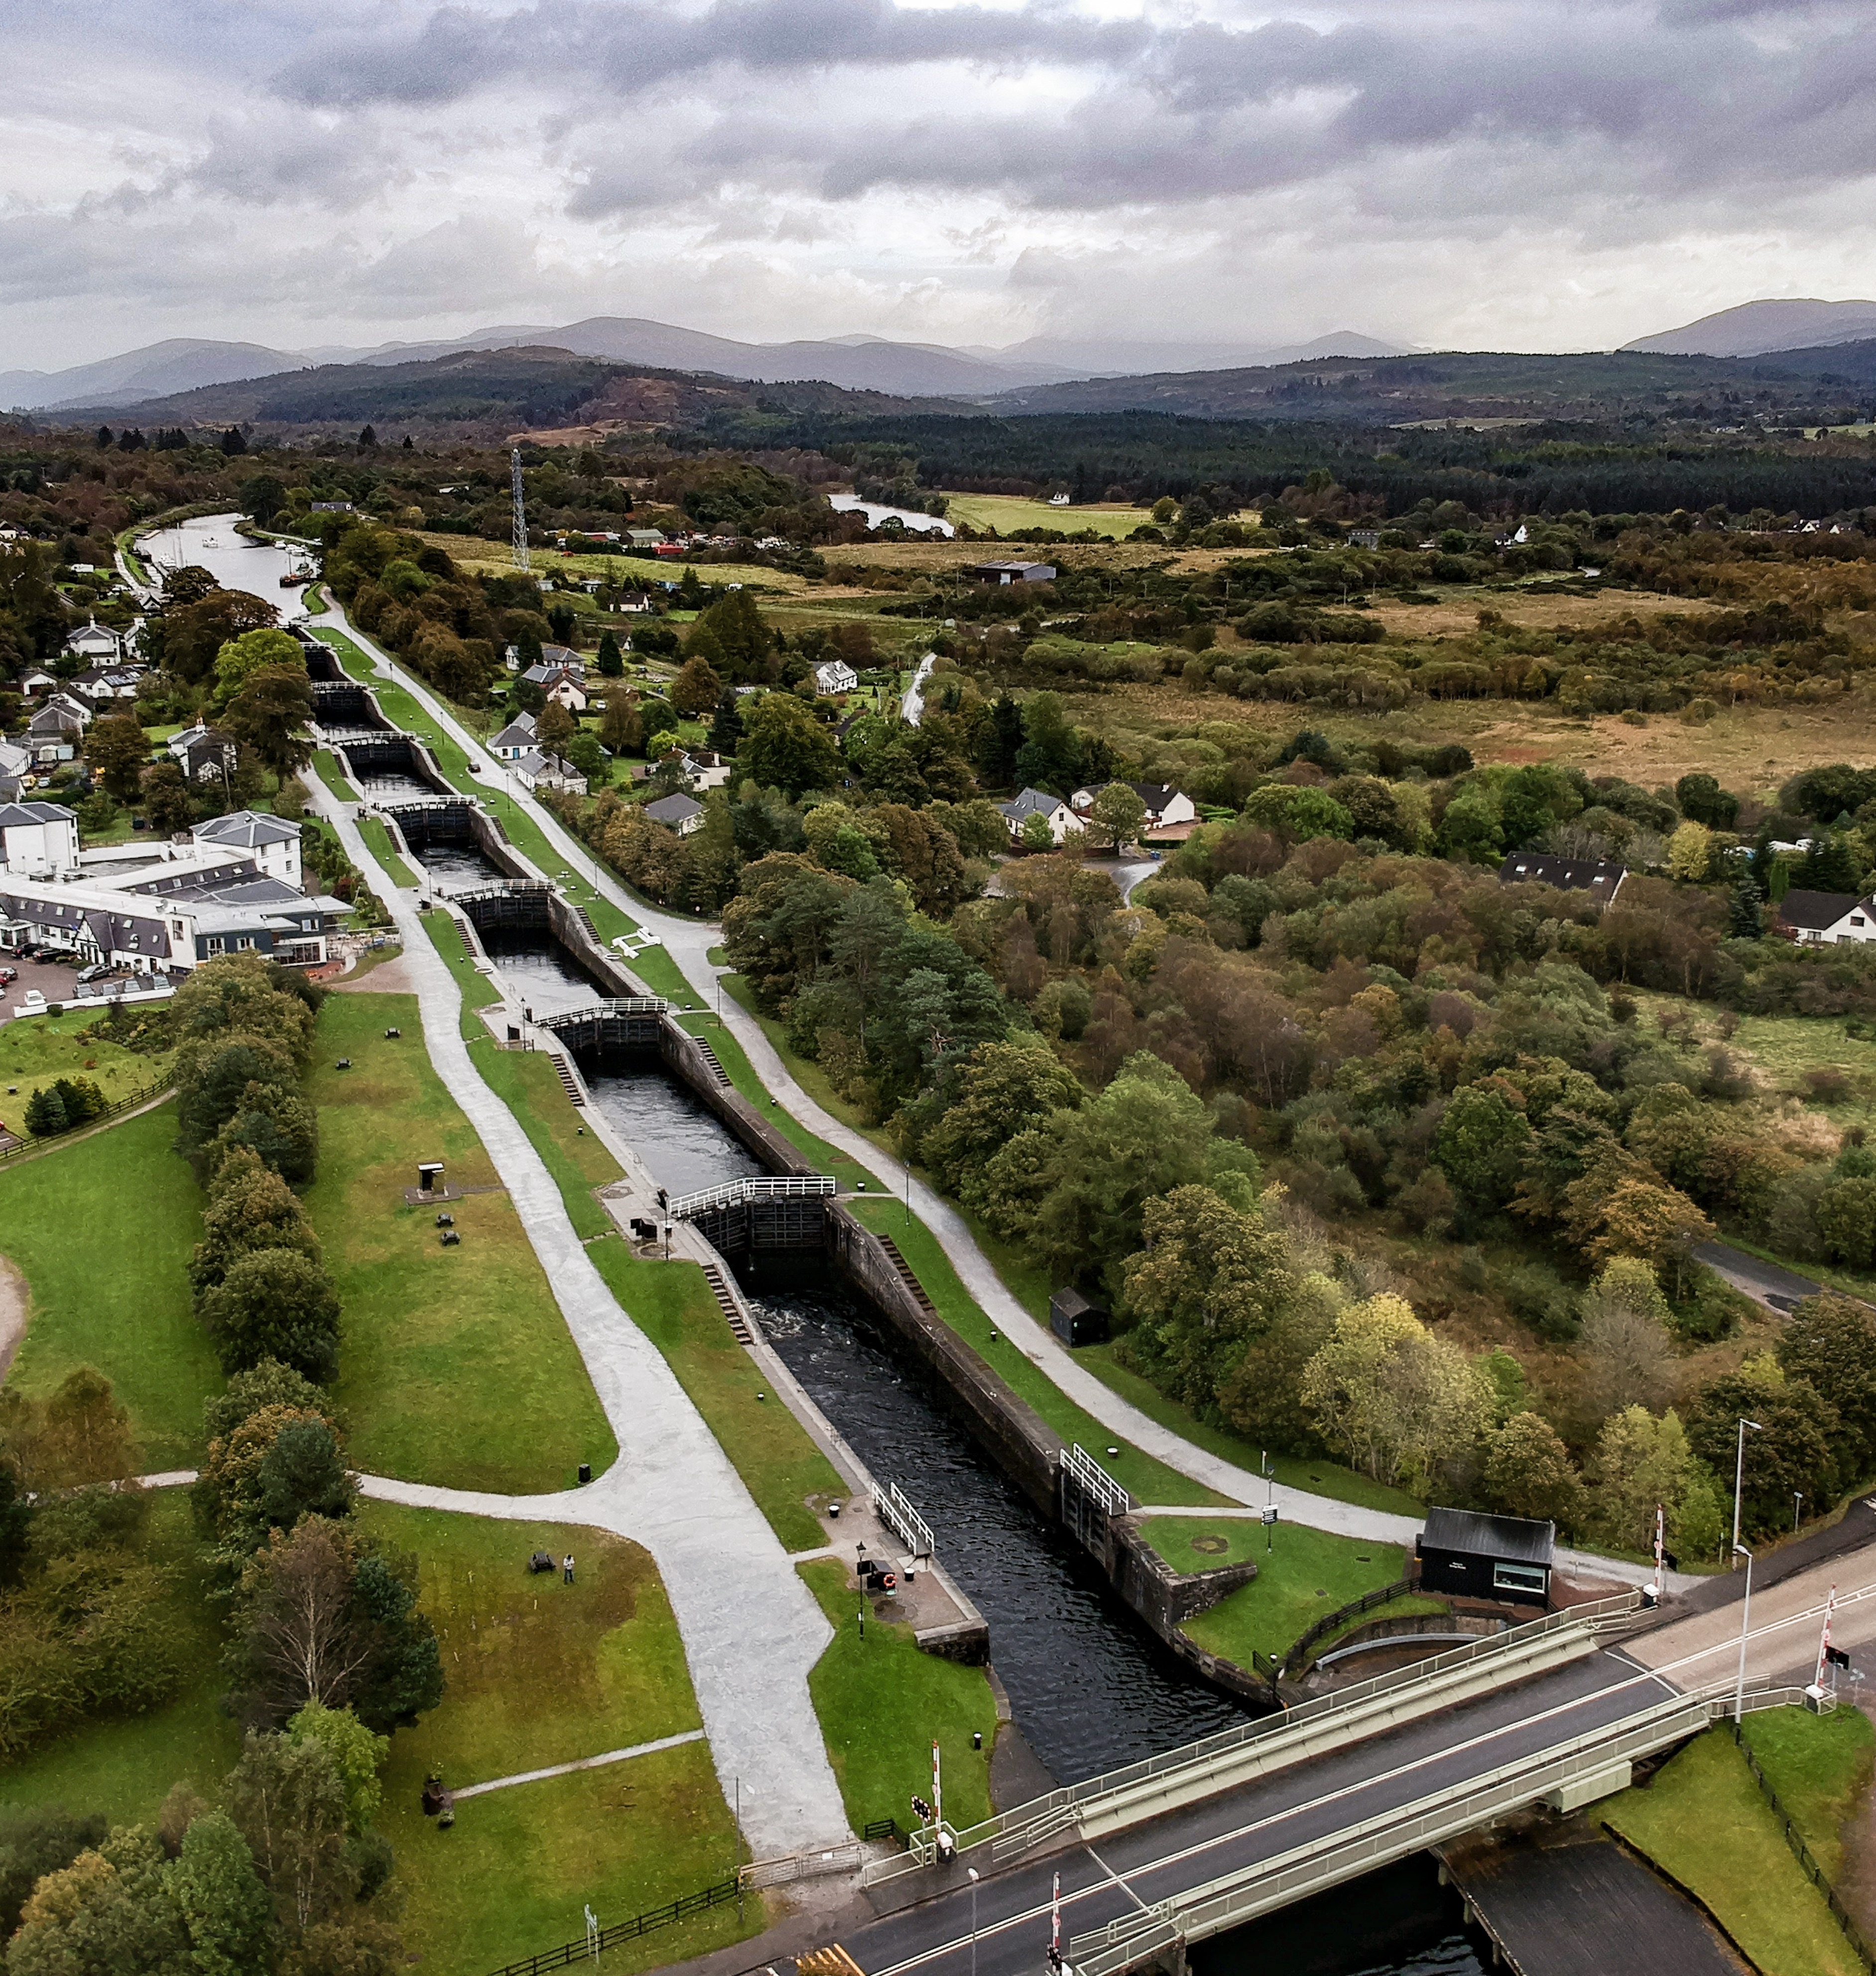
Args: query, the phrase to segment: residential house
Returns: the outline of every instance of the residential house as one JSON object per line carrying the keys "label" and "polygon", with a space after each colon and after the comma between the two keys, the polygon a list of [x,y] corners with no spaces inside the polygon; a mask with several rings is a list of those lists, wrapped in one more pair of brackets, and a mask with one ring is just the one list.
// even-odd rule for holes
{"label": "residential house", "polygon": [[302,881],[301,838],[298,825],[281,818],[245,809],[196,825],[189,834],[196,845],[242,851],[252,858],[262,875],[300,889]]}
{"label": "residential house", "polygon": [[1778,927],[1799,944],[1868,944],[1876,940],[1876,894],[1868,899],[1793,888],[1773,907]]}
{"label": "residential house", "polygon": [[136,701],[143,669],[123,666],[97,666],[77,674],[66,683],[67,691],[98,713],[122,711],[120,703]]}
{"label": "residential house", "polygon": [[728,785],[735,769],[732,761],[708,749],[688,750],[683,757],[694,789],[705,792]]}
{"label": "residential house", "polygon": [[1561,890],[1589,891],[1594,894],[1600,907],[1605,908],[1613,902],[1627,877],[1626,867],[1598,860],[1573,858],[1548,853],[1517,851],[1506,857],[1499,871],[1500,884],[1542,883]]}
{"label": "residential house", "polygon": [[1044,583],[1053,581],[1058,572],[1055,565],[1013,561],[989,562],[970,567],[966,573],[978,581],[1003,587],[1015,583]]}
{"label": "residential house", "polygon": [[91,662],[117,662],[127,655],[128,635],[108,626],[98,624],[94,615],[88,624],[71,632],[64,642],[64,650],[67,656],[81,657]]}
{"label": "residential house", "polygon": [[545,664],[530,667],[520,677],[539,688],[548,699],[556,700],[570,713],[577,714],[584,711],[588,703],[584,667]]}
{"label": "residential house", "polygon": [[504,762],[514,762],[535,749],[536,721],[533,713],[521,712],[486,743],[489,753]]}
{"label": "residential house", "polygon": [[239,751],[235,741],[223,733],[199,723],[171,738],[167,747],[190,782],[206,785],[232,776],[238,765]]}
{"label": "residential house", "polygon": [[822,695],[838,695],[854,691],[858,684],[857,673],[844,660],[832,660],[818,664],[813,669],[817,692]]}
{"label": "residential house", "polygon": [[1349,530],[1347,538],[1348,546],[1361,550],[1378,551],[1381,546],[1381,530],[1371,529],[1356,529]]}
{"label": "residential house", "polygon": [[666,543],[666,538],[661,531],[654,529],[634,528],[623,532],[623,538],[626,545],[636,551],[656,550]]}
{"label": "residential house", "polygon": [[29,665],[21,673],[18,681],[19,690],[25,695],[31,697],[58,689],[61,683],[58,676],[38,665]]}
{"label": "residential house", "polygon": [[1059,846],[1071,833],[1079,835],[1086,828],[1068,804],[1053,794],[1026,787],[1015,799],[997,805],[1005,819],[1012,841],[1019,839],[1031,815],[1042,815],[1048,823],[1055,843]]}
{"label": "residential house", "polygon": [[81,734],[94,718],[94,710],[86,702],[69,692],[61,690],[46,697],[35,713],[35,721],[45,720],[49,725],[56,722],[74,728]]}
{"label": "residential house", "polygon": [[587,779],[572,765],[539,749],[532,747],[508,764],[516,780],[528,790],[552,789],[576,795],[585,795],[587,787]]}
{"label": "residential house", "polygon": [[0,804],[0,863],[8,871],[47,874],[76,867],[79,855],[78,830],[74,812],[60,805],[41,802]]}
{"label": "residential house", "polygon": [[[1197,822],[1197,809],[1190,797],[1170,785],[1134,782],[1129,785],[1144,802],[1147,812],[1141,826],[1143,834]],[[1078,816],[1085,817],[1101,790],[1092,786],[1077,790],[1070,801]]]}
{"label": "residential house", "polygon": [[0,801],[15,802],[21,798],[33,767],[33,757],[29,749],[11,742],[0,741]]}
{"label": "residential house", "polygon": [[618,613],[624,614],[650,614],[654,608],[649,594],[639,591],[622,593],[615,608]]}
{"label": "residential house", "polygon": [[645,814],[650,819],[673,830],[680,838],[686,837],[701,828],[705,817],[705,807],[686,795],[673,794],[646,805]]}

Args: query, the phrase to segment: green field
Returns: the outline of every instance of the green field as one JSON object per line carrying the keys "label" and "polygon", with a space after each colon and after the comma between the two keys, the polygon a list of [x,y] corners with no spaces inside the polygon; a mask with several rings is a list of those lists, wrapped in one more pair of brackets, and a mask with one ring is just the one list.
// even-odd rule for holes
{"label": "green field", "polygon": [[1052,506],[1046,501],[1017,496],[947,492],[947,519],[979,529],[1019,530],[1052,528],[1071,535],[1090,529],[1111,540],[1122,540],[1142,525],[1152,525],[1148,510],[1129,506],[1090,503],[1064,508]]}
{"label": "green field", "polygon": [[[1270,1549],[1262,1526],[1240,1520],[1160,1517],[1147,1520],[1142,1532],[1160,1553],[1181,1569],[1193,1570],[1252,1556],[1259,1566],[1257,1579],[1186,1622],[1183,1630],[1201,1648],[1242,1667],[1251,1666],[1252,1649],[1279,1659],[1311,1625],[1343,1604],[1400,1580],[1406,1568],[1407,1553],[1398,1546],[1347,1538],[1293,1523],[1279,1525],[1270,1534]],[[1193,1537],[1224,1543],[1225,1550],[1210,1553],[1193,1549]],[[1429,1600],[1419,1609],[1443,1610]]]}
{"label": "green field", "polygon": [[1612,1831],[1700,1899],[1756,1967],[1769,1976],[1860,1976],[1861,1967],[1819,1893],[1805,1876],[1726,1729],[1716,1727],[1699,1737],[1670,1760],[1646,1789],[1631,1789],[1606,1802],[1598,1814]]}
{"label": "green field", "polygon": [[[856,1831],[871,1821],[893,1816],[905,1826],[913,1793],[930,1797],[932,1743],[937,1741],[942,1754],[945,1819],[960,1831],[989,1814],[989,1770],[997,1731],[996,1704],[983,1669],[960,1666],[919,1650],[910,1626],[867,1618],[863,1638],[857,1616],[867,1602],[847,1584],[844,1566],[828,1559],[798,1566],[835,1629],[835,1637],[809,1676],[809,1686],[851,1823]],[[981,1754],[970,1747],[973,1732],[984,1738]]]}
{"label": "green field", "polygon": [[[544,574],[605,576],[615,569],[627,582],[643,585],[680,581],[686,565],[676,560],[611,552],[544,555],[539,566]],[[699,566],[699,581],[706,584],[733,585],[780,593],[798,591],[806,588],[805,578],[762,565],[714,564]],[[461,568],[505,574],[512,568],[511,545],[453,535],[430,534],[422,539],[443,548]],[[582,593],[573,592],[562,599],[577,608],[593,608]],[[623,632],[629,630],[631,620],[624,620],[614,627]]]}
{"label": "green field", "polygon": [[1876,1761],[1876,1725],[1857,1707],[1839,1707],[1828,1715],[1815,1717],[1799,1709],[1784,1708],[1755,1712],[1746,1723],[1746,1738],[1766,1776],[1826,1874],[1835,1882],[1842,1874],[1845,1824],[1864,1799]]}
{"label": "green field", "polygon": [[194,1464],[200,1451],[202,1404],[222,1383],[212,1351],[193,1315],[186,1268],[199,1233],[202,1197],[189,1167],[171,1149],[177,1125],[174,1105],[166,1103],[35,1158],[0,1170],[0,1250],[21,1270],[32,1292],[32,1316],[10,1376],[27,1392],[44,1394],[77,1365],[92,1365],[111,1379],[117,1398],[129,1408],[146,1472]]}
{"label": "green field", "polygon": [[337,1399],[353,1420],[352,1456],[363,1469],[459,1487],[525,1492],[571,1485],[579,1461],[607,1467],[617,1446],[515,1209],[501,1191],[473,1193],[450,1205],[462,1239],[458,1248],[439,1245],[432,1209],[405,1205],[419,1160],[443,1160],[449,1182],[469,1188],[495,1188],[496,1174],[479,1139],[429,1064],[415,997],[362,993],[329,996],[321,1013],[317,1056],[306,1087],[321,1114],[321,1169],[305,1199],[344,1307]]}
{"label": "green field", "polygon": [[0,1126],[23,1133],[25,1105],[36,1090],[61,1077],[84,1076],[97,1084],[108,1102],[114,1102],[156,1083],[167,1069],[170,1054],[146,1055],[130,1051],[95,1032],[104,1013],[96,1005],[68,1009],[61,1016],[14,1019],[0,1027],[0,1082],[5,1092],[0,1102]]}

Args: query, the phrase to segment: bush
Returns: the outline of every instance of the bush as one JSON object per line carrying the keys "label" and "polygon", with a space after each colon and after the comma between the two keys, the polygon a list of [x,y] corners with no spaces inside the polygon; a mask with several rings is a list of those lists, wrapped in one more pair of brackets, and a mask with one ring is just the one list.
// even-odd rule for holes
{"label": "bush", "polygon": [[336,1290],[321,1266],[298,1250],[275,1247],[258,1250],[235,1260],[219,1284],[204,1293],[199,1312],[216,1347],[224,1372],[248,1371],[269,1358],[317,1383],[328,1383],[336,1374],[341,1311]]}

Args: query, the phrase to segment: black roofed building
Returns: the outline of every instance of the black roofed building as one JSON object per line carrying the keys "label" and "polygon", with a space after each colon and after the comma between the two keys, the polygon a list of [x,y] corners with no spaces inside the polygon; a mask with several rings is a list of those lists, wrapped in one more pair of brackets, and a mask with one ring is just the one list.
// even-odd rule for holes
{"label": "black roofed building", "polygon": [[1573,858],[1554,854],[1532,851],[1519,851],[1509,855],[1502,863],[1498,876],[1501,884],[1546,884],[1560,890],[1586,891],[1594,894],[1600,905],[1605,907],[1614,900],[1628,874],[1624,866],[1593,859]]}
{"label": "black roofed building", "polygon": [[1800,944],[1865,944],[1876,939],[1876,901],[1793,888],[1774,906],[1777,926]]}
{"label": "black roofed building", "polygon": [[1428,1592],[1489,1600],[1548,1606],[1555,1548],[1555,1526],[1552,1523],[1435,1507],[1429,1509],[1416,1546],[1422,1590]]}

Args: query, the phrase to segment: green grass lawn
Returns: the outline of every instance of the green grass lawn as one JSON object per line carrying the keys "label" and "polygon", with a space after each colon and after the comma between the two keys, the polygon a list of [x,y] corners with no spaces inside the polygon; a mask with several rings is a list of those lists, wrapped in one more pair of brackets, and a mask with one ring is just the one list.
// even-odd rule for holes
{"label": "green grass lawn", "polygon": [[323,748],[315,753],[312,759],[312,766],[321,781],[334,795],[345,802],[356,803],[360,800],[358,794],[341,772],[336,756]]}
{"label": "green grass lawn", "polygon": [[0,1782],[0,1803],[62,1805],[75,1813],[102,1812],[114,1823],[132,1823],[152,1817],[174,1783],[186,1779],[206,1795],[234,1765],[240,1751],[240,1732],[219,1706],[226,1685],[218,1668],[223,1632],[206,1596],[186,1494],[173,1489],[158,1493],[152,1501],[147,1553],[176,1573],[168,1599],[194,1673],[185,1690],[170,1701],[142,1714],[103,1718],[81,1725],[8,1767]]}
{"label": "green grass lawn", "polygon": [[170,1149],[177,1126],[173,1105],[165,1104],[40,1157],[0,1170],[0,1250],[21,1270],[32,1291],[32,1316],[10,1377],[29,1393],[46,1393],[77,1365],[92,1365],[111,1380],[118,1399],[127,1407],[148,1470],[194,1465],[201,1450],[201,1407],[223,1383],[205,1335],[193,1316],[186,1267],[199,1233],[202,1197],[189,1167]]}
{"label": "green grass lawn", "polygon": [[1275,1526],[1268,1553],[1262,1527],[1242,1521],[1162,1517],[1147,1520],[1142,1530],[1154,1548],[1181,1569],[1204,1569],[1207,1556],[1193,1549],[1193,1537],[1223,1540],[1227,1548],[1210,1559],[1220,1565],[1251,1556],[1259,1565],[1259,1577],[1185,1624],[1184,1632],[1203,1648],[1242,1666],[1250,1666],[1252,1648],[1278,1658],[1315,1622],[1341,1606],[1402,1578],[1407,1555],[1401,1547],[1350,1539],[1289,1523]]}
{"label": "green grass lawn", "polygon": [[489,1049],[477,1054],[477,1067],[485,1083],[506,1104],[552,1174],[576,1230],[584,1240],[614,1233],[617,1225],[604,1206],[594,1197],[593,1190],[620,1179],[624,1172],[604,1141],[584,1121],[570,1100],[548,1056],[545,1052]]}
{"label": "green grass lawn", "polygon": [[[1068,1397],[1006,1336],[991,1342],[989,1321],[959,1280],[949,1258],[922,1222],[908,1219],[903,1205],[884,1199],[847,1202],[863,1224],[894,1240],[945,1322],[1064,1438],[1091,1452],[1139,1501],[1213,1506],[1229,1501],[1116,1436]],[[1105,1454],[1110,1445],[1121,1447],[1117,1457]]]}
{"label": "green grass lawn", "polygon": [[1703,1901],[1756,1968],[1769,1976],[1858,1976],[1861,1968],[1818,1890],[1809,1883],[1786,1844],[1779,1824],[1725,1729],[1714,1727],[1701,1735],[1668,1762],[1647,1789],[1631,1789],[1606,1802],[1598,1813],[1608,1827]]}
{"label": "green grass lawn", "polygon": [[417,889],[420,879],[408,863],[393,848],[387,828],[381,820],[373,816],[358,818],[357,827],[364,841],[391,881],[402,889]]}
{"label": "green grass lawn", "polygon": [[[935,1739],[941,1750],[945,1816],[953,1828],[962,1830],[989,1816],[989,1773],[997,1727],[995,1702],[984,1670],[959,1665],[919,1650],[909,1625],[884,1623],[869,1614],[863,1638],[856,1616],[869,1602],[848,1584],[844,1566],[828,1559],[798,1566],[835,1629],[835,1637],[809,1676],[809,1687],[851,1823],[856,1832],[872,1820],[894,1816],[905,1827],[912,1794],[930,1797],[930,1748]],[[970,1747],[973,1731],[984,1737],[981,1753]]]}
{"label": "green grass lawn", "polygon": [[[156,1083],[168,1069],[171,1053],[142,1054],[130,1051],[96,1032],[104,1012],[100,1007],[66,1005],[66,1013],[58,1017],[15,1019],[0,1028],[0,1118],[10,1130],[22,1131],[25,1105],[36,1090],[61,1077],[84,1076],[98,1084],[107,1102],[116,1102]],[[0,996],[18,991],[0,990]]]}
{"label": "green grass lawn", "polygon": [[422,918],[423,927],[433,947],[456,979],[462,999],[459,1024],[459,1033],[466,1042],[489,1046],[489,1055],[495,1054],[490,1030],[476,1012],[502,1001],[502,992],[490,976],[482,971],[462,937],[459,923],[446,913],[433,911]]}
{"label": "green grass lawn", "polygon": [[1746,1737],[1763,1772],[1826,1874],[1834,1882],[1840,1877],[1843,1862],[1842,1827],[1869,1787],[1873,1766],[1876,1766],[1876,1725],[1858,1708],[1842,1705],[1827,1716],[1816,1716],[1793,1708],[1762,1711],[1747,1717]]}
{"label": "green grass lawn", "polygon": [[[580,1461],[607,1466],[617,1445],[516,1211],[504,1192],[476,1193],[453,1204],[461,1247],[439,1246],[431,1210],[404,1204],[420,1160],[443,1160],[449,1181],[466,1187],[491,1187],[497,1179],[485,1151],[429,1063],[415,997],[362,993],[331,995],[321,1009],[316,1058],[306,1088],[320,1111],[321,1147],[318,1177],[304,1197],[345,1310],[337,1398],[351,1416],[353,1459],[365,1470],[459,1487],[523,1492],[571,1485]],[[387,1026],[402,1029],[400,1039],[384,1038]]]}
{"label": "green grass lawn", "polygon": [[1003,531],[1047,528],[1071,534],[1091,529],[1110,539],[1122,540],[1141,526],[1151,525],[1151,515],[1144,509],[1102,503],[1057,508],[1044,501],[1020,496],[948,492],[948,519],[977,528]]}

